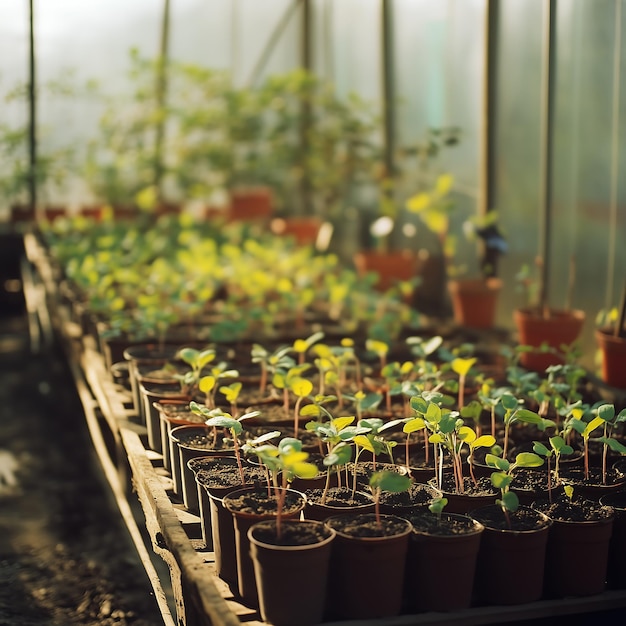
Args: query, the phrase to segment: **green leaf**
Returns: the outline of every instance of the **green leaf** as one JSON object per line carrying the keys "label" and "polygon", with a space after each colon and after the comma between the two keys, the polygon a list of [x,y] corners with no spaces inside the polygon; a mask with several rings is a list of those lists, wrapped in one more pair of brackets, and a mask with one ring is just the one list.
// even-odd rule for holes
{"label": "green leaf", "polygon": [[498,489],[504,489],[508,488],[513,478],[507,474],[503,472],[495,472],[491,474],[491,479],[492,485]]}
{"label": "green leaf", "polygon": [[514,512],[518,509],[519,505],[519,498],[514,492],[510,491],[503,494],[501,501],[503,506],[510,512]]}
{"label": "green leaf", "polygon": [[609,403],[600,405],[597,409],[597,416],[601,418],[605,422],[612,422],[615,416],[615,408],[613,404],[607,404]]}
{"label": "green leaf", "polygon": [[504,393],[501,398],[502,405],[506,410],[511,411],[517,408],[519,404],[517,399],[513,395],[508,393]]}
{"label": "green leaf", "polygon": [[419,430],[423,430],[426,426],[425,421],[421,417],[417,417],[410,420],[404,424],[403,428],[403,432],[408,434]]}
{"label": "green leaf", "polygon": [[488,466],[496,468],[505,472],[509,470],[510,466],[509,461],[503,458],[496,456],[492,454],[486,454],[485,458],[485,462]]}
{"label": "green leaf", "polygon": [[482,435],[476,439],[469,445],[472,450],[482,447],[487,447],[491,448],[496,442],[496,438],[491,435]]}
{"label": "green leaf", "polygon": [[369,483],[372,488],[378,488],[384,491],[395,493],[403,492],[408,490],[411,484],[411,479],[409,476],[392,471],[379,471],[371,475]]}
{"label": "green leaf", "polygon": [[241,424],[235,419],[231,417],[221,416],[216,416],[206,420],[205,423],[208,426],[216,427],[225,428],[233,430],[239,434],[243,430]]}
{"label": "green leaf", "polygon": [[533,450],[536,454],[541,455],[546,457],[551,455],[552,451],[547,448],[543,443],[539,442],[534,442],[533,445]]}
{"label": "green leaf", "polygon": [[539,467],[543,465],[544,461],[540,456],[534,453],[524,452],[520,453],[516,456],[515,463],[518,467]]}

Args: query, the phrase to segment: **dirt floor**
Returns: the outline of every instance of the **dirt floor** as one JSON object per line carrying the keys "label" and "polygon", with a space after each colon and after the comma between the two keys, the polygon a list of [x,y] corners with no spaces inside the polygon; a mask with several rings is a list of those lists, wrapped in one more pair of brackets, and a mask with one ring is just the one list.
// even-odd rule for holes
{"label": "dirt floor", "polygon": [[60,350],[53,348],[37,355],[30,354],[24,315],[3,304],[0,314],[0,626],[100,626],[117,625],[156,626],[163,622],[146,575],[117,511],[111,507],[105,486],[100,477],[79,400]]}

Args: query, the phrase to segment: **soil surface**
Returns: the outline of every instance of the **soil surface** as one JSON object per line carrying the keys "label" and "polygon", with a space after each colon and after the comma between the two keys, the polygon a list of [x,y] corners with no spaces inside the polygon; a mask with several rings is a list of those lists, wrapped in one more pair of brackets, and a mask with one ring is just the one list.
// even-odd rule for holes
{"label": "soil surface", "polygon": [[74,384],[60,348],[53,346],[36,355],[31,354],[24,315],[5,307],[0,313],[0,626],[125,626],[157,626],[163,622],[147,577],[99,470]]}

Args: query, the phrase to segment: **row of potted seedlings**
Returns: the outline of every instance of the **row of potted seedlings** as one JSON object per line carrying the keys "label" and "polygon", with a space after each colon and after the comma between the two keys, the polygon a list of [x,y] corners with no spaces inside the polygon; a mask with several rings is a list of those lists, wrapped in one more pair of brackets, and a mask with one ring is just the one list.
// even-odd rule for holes
{"label": "row of potted seedlings", "polygon": [[[598,594],[607,586],[626,588],[624,509],[626,479],[621,469],[626,410],[585,396],[584,373],[573,361],[549,367],[543,376],[518,366],[524,346],[509,352],[507,361],[494,370],[482,367],[467,345],[451,350],[439,337],[407,339],[404,351],[393,352],[383,341],[369,340],[360,349],[350,339],[326,344],[322,332],[268,349],[253,343],[248,363],[239,363],[221,346],[182,349],[152,360],[134,355],[139,347],[126,350],[134,400],[147,428],[149,445],[159,452],[172,475],[174,493],[201,518],[205,542],[214,548],[217,572],[249,606],[258,607],[268,624],[317,623],[325,619],[377,618],[408,612],[461,609],[484,604],[519,604],[541,599]],[[292,571],[294,552],[302,553],[322,568],[322,576],[313,583],[313,565]],[[574,563],[580,557],[576,541],[585,542],[585,572]],[[394,566],[366,561],[379,551],[382,559],[400,558]],[[293,537],[312,526],[311,544]],[[251,509],[253,496],[261,497],[262,512]],[[461,548],[461,536],[470,544]]]}

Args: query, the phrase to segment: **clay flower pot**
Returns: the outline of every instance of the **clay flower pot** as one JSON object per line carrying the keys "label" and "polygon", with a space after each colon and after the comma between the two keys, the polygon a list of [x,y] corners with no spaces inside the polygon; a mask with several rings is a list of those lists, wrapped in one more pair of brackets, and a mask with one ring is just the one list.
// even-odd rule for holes
{"label": "clay flower pot", "polygon": [[[561,345],[570,345],[577,340],[582,330],[585,319],[585,312],[581,310],[549,310],[549,316],[544,316],[535,309],[516,309],[513,314],[514,322],[518,331],[518,344],[536,347],[535,351],[523,353],[521,357],[522,367],[539,372],[544,372],[548,366],[565,363],[561,351]],[[545,343],[556,352],[544,352],[539,349]]]}
{"label": "clay flower pot", "polygon": [[469,328],[484,329],[493,327],[496,319],[498,296],[502,286],[502,281],[494,276],[486,279],[461,279],[448,281],[448,290],[451,297],[455,324]]}
{"label": "clay flower pot", "polygon": [[601,370],[602,380],[609,385],[621,389],[626,389],[626,337],[622,336],[616,336],[611,328],[596,329],[595,334],[596,342],[600,350],[602,359]]}

